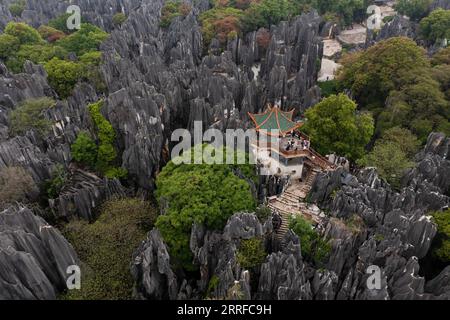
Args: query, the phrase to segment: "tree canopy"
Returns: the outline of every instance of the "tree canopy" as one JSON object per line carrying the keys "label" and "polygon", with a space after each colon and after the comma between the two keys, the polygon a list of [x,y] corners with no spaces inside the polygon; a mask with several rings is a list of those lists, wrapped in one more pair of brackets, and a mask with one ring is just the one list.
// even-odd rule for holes
{"label": "tree canopy", "polygon": [[369,142],[374,132],[374,124],[372,116],[367,113],[358,113],[356,103],[354,102],[344,94],[330,96],[306,112],[307,121],[303,129],[310,137],[314,147],[322,154],[326,154],[335,153],[353,160],[359,159],[364,153],[364,149]]}
{"label": "tree canopy", "polygon": [[398,13],[408,16],[412,20],[417,22],[428,14],[429,10],[432,0],[398,0],[398,1],[395,7]]}
{"label": "tree canopy", "polygon": [[[169,247],[171,255],[174,259],[176,265],[189,270],[193,269],[191,253],[189,247],[190,234],[193,223],[203,224],[210,229],[222,229],[229,217],[238,212],[245,211],[254,211],[256,206],[249,183],[234,174],[234,167],[230,165],[185,164],[175,165],[172,160],[164,168],[158,176],[156,182],[157,187],[156,197],[162,207],[167,206],[166,213],[158,218],[156,225],[160,231]],[[254,168],[249,165],[235,167],[244,172],[250,172],[248,167]]]}
{"label": "tree canopy", "polygon": [[450,39],[450,10],[445,10],[440,8],[430,13],[430,15],[421,20],[420,25],[420,31],[422,36],[429,41],[433,43],[439,40]]}

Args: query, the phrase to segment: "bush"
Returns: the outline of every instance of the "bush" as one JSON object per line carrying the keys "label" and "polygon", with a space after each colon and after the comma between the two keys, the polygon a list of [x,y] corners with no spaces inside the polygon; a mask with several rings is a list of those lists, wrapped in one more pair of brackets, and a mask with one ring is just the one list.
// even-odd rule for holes
{"label": "bush", "polygon": [[115,26],[121,26],[127,19],[126,15],[123,13],[118,13],[113,16],[112,21]]}
{"label": "bush", "polygon": [[252,238],[254,239],[242,240],[239,247],[237,254],[237,261],[242,268],[246,269],[250,269],[256,267],[260,265],[264,262],[267,255],[264,248],[264,241],[258,238]]}
{"label": "bush", "polygon": [[434,222],[437,224],[438,229],[438,233],[434,241],[432,249],[432,256],[437,259],[444,264],[450,264],[450,208],[445,211],[441,212],[436,212],[432,214]]}
{"label": "bush", "polygon": [[163,29],[169,27],[173,20],[177,17],[182,16],[186,16],[190,13],[191,9],[191,8],[188,4],[178,0],[179,1],[170,1],[166,2],[161,12],[161,20],[160,25]]}
{"label": "bush", "polygon": [[108,34],[99,28],[91,24],[85,23],[81,23],[81,29],[70,35],[56,42],[56,44],[60,46],[66,50],[66,51],[75,53],[77,56],[81,56],[86,53],[94,51],[98,51],[101,44],[108,36]]}
{"label": "bush", "polygon": [[266,220],[272,216],[272,212],[270,208],[266,206],[261,206],[257,208],[255,214],[256,212],[256,215],[261,222],[265,222]]}
{"label": "bush", "polygon": [[241,33],[240,20],[244,13],[240,10],[228,7],[229,8],[216,8],[207,11],[201,14],[200,19],[202,26],[202,30],[204,41],[205,47],[208,47],[211,42],[213,38],[217,38],[222,45],[226,44],[228,39],[228,35],[233,32],[237,35]]}
{"label": "bush", "polygon": [[34,196],[36,196],[38,192],[36,185],[33,179],[29,173],[20,167],[6,167],[1,169],[0,170],[0,210],[5,209],[9,204],[13,204],[17,202],[26,202],[29,200],[33,200]]}
{"label": "bush", "polygon": [[[53,28],[58,30],[61,31],[66,34],[70,34],[77,31],[76,29],[72,30],[67,28],[67,22],[68,18],[73,14],[70,13],[65,13],[49,21],[48,25]],[[82,17],[81,21],[84,22],[84,20]]]}
{"label": "bush", "polygon": [[289,224],[289,228],[298,236],[301,244],[301,248],[302,256],[307,259],[316,264],[316,266],[323,266],[326,262],[328,258],[331,251],[331,247],[329,243],[321,238],[317,232],[313,228],[310,222],[300,216],[295,216],[290,218]]}
{"label": "bush", "polygon": [[417,139],[409,130],[396,127],[386,131],[380,140],[377,141],[373,150],[362,158],[358,163],[361,165],[366,166],[376,167],[380,176],[387,180],[394,188],[400,188],[400,182],[406,170],[412,167],[414,163],[412,159],[414,155],[418,150],[419,146],[419,142]]}
{"label": "bush", "polygon": [[[192,264],[192,256],[189,246],[190,235],[193,223],[203,224],[209,229],[222,230],[229,218],[236,212],[248,211],[253,212],[255,208],[255,202],[249,184],[244,180],[237,177],[233,172],[234,167],[229,165],[185,164],[177,165],[172,161],[166,165],[158,176],[156,182],[157,187],[156,196],[161,205],[168,205],[166,214],[159,217],[156,224],[169,247],[170,252],[176,267],[182,267],[188,270],[196,269]],[[248,172],[248,169],[242,168],[241,172]],[[192,155],[193,150],[187,152]]]}
{"label": "bush", "polygon": [[43,25],[38,28],[38,31],[42,38],[51,43],[55,42],[65,37],[65,33],[52,27]]}
{"label": "bush", "polygon": [[65,226],[63,233],[74,248],[83,264],[82,271],[83,276],[81,290],[74,290],[67,293],[63,298],[68,299],[109,300],[119,300],[132,299],[133,281],[129,268],[131,257],[140,244],[146,237],[147,232],[151,229],[156,218],[157,212],[149,203],[138,199],[122,199],[109,201],[100,208],[100,215],[97,221],[91,224],[83,221],[74,221]]}
{"label": "bush", "polygon": [[23,102],[14,110],[10,113],[10,130],[12,135],[22,135],[30,130],[34,130],[41,135],[45,135],[51,129],[51,121],[45,118],[44,111],[52,107],[55,103],[52,99],[45,97],[44,98],[30,99]]}
{"label": "bush", "polygon": [[75,161],[79,163],[92,168],[95,167],[97,156],[98,149],[96,144],[87,132],[82,132],[78,134],[76,141],[72,144],[71,149],[72,156]]}
{"label": "bush", "polygon": [[20,44],[34,44],[43,43],[43,40],[40,35],[35,29],[28,25],[24,23],[13,22],[9,22],[5,28],[4,33],[15,37],[19,40]]}
{"label": "bush", "polygon": [[61,165],[57,165],[54,171],[53,171],[51,179],[45,181],[43,186],[44,188],[46,198],[50,199],[54,199],[58,198],[63,188],[67,181],[68,177],[68,175],[66,169]]}
{"label": "bush", "polygon": [[20,42],[18,38],[14,36],[6,34],[1,34],[0,37],[0,58],[4,59],[4,60],[10,57],[15,54],[16,54],[19,49],[20,45]]}
{"label": "bush", "polygon": [[429,8],[433,0],[399,0],[395,7],[399,14],[405,15],[411,18],[411,20],[418,21],[427,15],[429,11]]}
{"label": "bush", "polygon": [[15,17],[20,17],[25,9],[26,5],[25,1],[23,0],[19,0],[14,2],[9,6],[9,10],[11,14]]}
{"label": "bush", "polygon": [[420,31],[423,37],[427,40],[433,43],[439,40],[450,39],[450,10],[437,9],[432,12],[429,16],[421,20],[420,25]]}
{"label": "bush", "polygon": [[44,67],[48,75],[48,79],[50,84],[55,90],[61,98],[66,98],[71,95],[73,90],[79,79],[81,71],[80,67],[77,63],[70,61],[66,61],[55,57],[45,64]]}

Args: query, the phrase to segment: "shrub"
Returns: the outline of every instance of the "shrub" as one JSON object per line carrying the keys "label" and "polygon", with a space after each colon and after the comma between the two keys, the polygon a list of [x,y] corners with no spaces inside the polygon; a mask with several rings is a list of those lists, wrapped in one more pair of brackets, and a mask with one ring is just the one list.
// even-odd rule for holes
{"label": "shrub", "polygon": [[9,10],[11,14],[15,17],[20,17],[25,9],[26,5],[25,1],[23,0],[19,0],[14,2],[9,6]]}
{"label": "shrub", "polygon": [[51,43],[59,40],[65,37],[65,33],[52,27],[43,25],[38,28],[38,31],[42,38]]}
{"label": "shrub", "polygon": [[57,199],[60,194],[63,188],[67,181],[68,177],[68,175],[66,169],[61,165],[57,165],[52,174],[52,175],[51,179],[46,180],[44,183],[43,188],[44,186],[45,196],[49,199]]}
{"label": "shrub", "polygon": [[6,59],[17,53],[17,50],[18,52],[20,46],[20,42],[18,38],[14,36],[7,34],[1,34],[0,37],[0,58],[5,59]]}
{"label": "shrub", "polygon": [[386,131],[380,140],[376,142],[375,146],[371,152],[358,161],[359,165],[376,167],[380,176],[387,180],[394,188],[400,188],[400,181],[405,171],[413,166],[412,158],[417,151],[419,146],[419,143],[417,139],[409,130],[396,127]]}
{"label": "shrub", "polygon": [[432,256],[437,259],[444,264],[450,264],[450,208],[445,211],[441,212],[436,212],[432,214],[434,222],[437,224],[438,229],[438,233],[434,241],[432,249]]}
{"label": "shrub", "polygon": [[98,51],[101,44],[108,36],[108,34],[99,28],[91,24],[86,23],[82,23],[80,29],[74,33],[56,42],[56,44],[64,48],[66,51],[75,53],[77,56],[81,56],[86,53],[94,51]]}
{"label": "shrub", "polygon": [[112,21],[115,26],[121,26],[127,19],[126,15],[123,13],[117,13],[113,16]]}
{"label": "shrub", "polygon": [[[70,34],[77,31],[76,29],[72,30],[67,28],[67,22],[68,18],[73,14],[70,13],[65,13],[55,18],[50,20],[48,24],[51,27],[60,31],[61,31],[66,34]],[[84,22],[84,20],[82,17],[82,22]]]}
{"label": "shrub", "polygon": [[270,216],[271,218],[272,213],[271,209],[269,207],[265,206],[261,206],[256,209],[256,215],[260,221],[265,222]]}
{"label": "shrub", "polygon": [[61,98],[66,98],[71,95],[74,88],[79,79],[81,71],[80,67],[76,62],[62,60],[56,57],[45,64],[44,67],[48,75],[48,79],[50,84],[55,90]]}
{"label": "shrub", "polygon": [[236,35],[240,34],[240,20],[243,15],[243,11],[228,7],[226,8],[216,8],[205,12],[201,14],[200,19],[202,26],[202,30],[204,41],[205,47],[209,46],[213,38],[217,38],[222,45],[226,44],[228,39],[228,35],[233,32]]}
{"label": "shrub", "polygon": [[45,98],[30,99],[23,102],[14,110],[10,113],[10,129],[12,135],[21,135],[25,133],[30,130],[35,130],[39,135],[44,135],[50,130],[51,124],[50,120],[45,118],[44,111],[52,107],[55,103],[51,98],[43,97]]}
{"label": "shrub", "polygon": [[0,170],[0,210],[5,209],[8,204],[13,204],[16,202],[26,202],[30,199],[34,198],[38,191],[35,183],[33,179],[29,173],[20,167],[6,167],[1,169]]}
{"label": "shrub", "polygon": [[187,16],[191,10],[191,8],[188,4],[178,0],[179,1],[170,1],[166,2],[161,12],[161,20],[160,25],[163,29],[169,27],[172,22],[176,17],[183,16]]}
{"label": "shrub", "polygon": [[72,156],[75,161],[79,163],[87,166],[92,168],[95,167],[97,156],[98,149],[96,144],[92,138],[91,138],[87,132],[82,132],[78,134],[76,141],[72,144],[71,149]]}
{"label": "shrub", "polygon": [[13,22],[9,22],[5,28],[4,33],[15,37],[19,40],[20,44],[36,44],[44,42],[40,35],[35,29],[28,25],[24,23]]}
{"label": "shrub", "polygon": [[74,290],[67,293],[64,299],[113,300],[119,300],[132,299],[133,281],[129,268],[131,258],[134,252],[146,236],[147,232],[151,229],[156,218],[157,212],[149,203],[139,199],[120,199],[108,201],[101,208],[98,220],[91,224],[81,221],[74,221],[65,226],[63,233],[75,249],[83,263],[82,270],[83,277],[81,290]]}
{"label": "shrub", "polygon": [[290,218],[289,227],[299,238],[301,245],[301,250],[303,257],[313,262],[318,266],[323,266],[326,262],[329,256],[331,249],[330,243],[322,239],[319,235],[313,228],[310,222],[300,216],[294,216]]}
{"label": "shrub", "polygon": [[265,252],[263,240],[256,238],[250,239],[241,241],[239,248],[237,252],[237,260],[239,264],[242,268],[249,269],[256,267],[262,264],[267,256],[267,253]]}

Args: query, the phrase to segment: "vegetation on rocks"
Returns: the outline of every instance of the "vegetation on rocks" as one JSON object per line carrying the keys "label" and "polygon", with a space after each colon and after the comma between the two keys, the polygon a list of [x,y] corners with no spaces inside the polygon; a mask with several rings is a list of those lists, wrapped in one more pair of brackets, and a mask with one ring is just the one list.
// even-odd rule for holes
{"label": "vegetation on rocks", "polygon": [[161,20],[160,25],[163,29],[169,27],[173,20],[177,17],[182,16],[186,16],[190,13],[192,9],[189,4],[181,0],[178,0],[174,1],[167,1],[162,9],[161,14]]}
{"label": "vegetation on rocks", "polygon": [[289,224],[289,228],[298,236],[300,241],[301,247],[302,256],[306,259],[316,264],[316,266],[321,267],[326,263],[328,258],[331,251],[331,247],[329,243],[320,237],[320,235],[314,229],[310,222],[300,216],[295,216],[290,219]]}
{"label": "vegetation on rocks", "polygon": [[116,134],[113,127],[101,113],[101,109],[104,102],[101,100],[88,106],[89,112],[96,128],[96,134],[98,138],[97,143],[92,139],[87,132],[81,132],[71,147],[74,160],[84,165],[96,170],[109,178],[124,178],[127,174],[126,170],[116,166],[117,158],[117,152],[114,145],[116,136]]}
{"label": "vegetation on rocks", "polygon": [[421,20],[420,25],[420,30],[421,34],[424,38],[432,43],[434,43],[439,40],[450,39],[450,10],[438,9],[430,13],[430,15]]}
{"label": "vegetation on rocks", "polygon": [[73,32],[66,30],[66,19],[59,18],[50,21],[48,26],[42,25],[37,30],[24,23],[18,22],[10,22],[5,28],[4,33],[0,35],[0,58],[4,60],[7,67],[13,72],[17,73],[21,72],[25,61],[29,60],[36,64],[43,65],[48,75],[49,82],[61,98],[68,98],[77,82],[82,79],[92,83],[100,93],[105,90],[98,67],[101,61],[101,55],[99,51],[100,45],[109,35],[92,24],[83,23],[80,30]]}
{"label": "vegetation on rocks", "polygon": [[30,99],[23,102],[14,110],[10,113],[10,133],[13,135],[23,135],[30,130],[34,130],[41,135],[45,135],[51,129],[51,121],[45,117],[44,112],[48,109],[54,106],[55,102],[51,99],[46,97],[41,98]]}
{"label": "vegetation on rocks", "polygon": [[72,290],[62,298],[66,299],[119,300],[132,299],[133,281],[129,268],[130,260],[134,252],[146,236],[147,232],[151,229],[156,218],[157,212],[148,202],[131,198],[113,200],[109,201],[102,206],[98,220],[90,225],[84,221],[72,221],[64,227],[63,233],[74,247],[82,262],[82,285],[81,290]]}
{"label": "vegetation on rocks", "polygon": [[[255,208],[255,202],[248,182],[237,177],[233,172],[233,166],[229,165],[185,164],[176,165],[172,160],[164,168],[158,176],[156,182],[157,188],[156,197],[160,204],[165,210],[165,214],[159,217],[156,224],[168,246],[175,265],[189,270],[193,270],[192,259],[189,244],[192,225],[196,223],[205,225],[209,229],[220,230],[225,226],[226,222],[234,213],[244,211],[254,212]],[[248,168],[241,166],[241,172],[249,172]]]}
{"label": "vegetation on rocks", "polygon": [[432,252],[433,257],[437,259],[442,263],[448,265],[450,262],[450,209],[445,210],[447,211],[433,213],[433,221],[437,224],[438,228],[438,233],[434,241]]}
{"label": "vegetation on rocks", "polygon": [[259,266],[262,264],[267,256],[264,246],[264,240],[257,238],[253,238],[246,240],[242,240],[239,246],[237,253],[237,261],[242,268],[249,269]]}

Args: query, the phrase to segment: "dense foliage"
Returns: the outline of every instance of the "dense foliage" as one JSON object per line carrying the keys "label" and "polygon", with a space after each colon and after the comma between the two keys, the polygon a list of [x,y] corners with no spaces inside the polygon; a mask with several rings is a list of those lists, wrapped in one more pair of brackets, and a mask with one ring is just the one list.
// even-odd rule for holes
{"label": "dense foliage", "polygon": [[289,222],[289,228],[298,236],[300,241],[301,247],[302,256],[310,261],[315,263],[317,267],[322,267],[326,263],[328,258],[331,251],[331,247],[329,243],[320,237],[309,221],[300,216],[292,216]]}
{"label": "dense foliage", "polygon": [[421,20],[420,25],[420,31],[423,37],[427,40],[433,43],[439,40],[444,40],[450,39],[450,10],[438,9],[430,13],[430,15]]}
{"label": "dense foliage", "polygon": [[170,1],[166,2],[161,12],[161,20],[160,25],[163,29],[169,27],[173,20],[177,17],[182,16],[186,16],[190,13],[192,9],[189,4],[181,0],[178,0],[174,1]]}
{"label": "dense foliage", "polygon": [[[193,270],[192,257],[189,247],[190,234],[193,223],[203,224],[210,229],[222,229],[227,221],[234,213],[242,211],[255,211],[255,202],[248,182],[235,176],[232,165],[183,164],[177,165],[171,160],[158,175],[156,183],[157,187],[156,197],[162,207],[166,208],[166,214],[159,217],[156,224],[169,247],[173,261],[177,267],[182,267],[188,270]],[[251,165],[237,166],[249,177]]]}
{"label": "dense foliage", "polygon": [[97,143],[85,132],[81,132],[72,146],[72,153],[74,160],[91,168],[96,170],[109,178],[124,178],[127,174],[126,170],[115,166],[117,159],[117,153],[114,145],[116,136],[115,130],[105,117],[101,113],[101,109],[104,103],[101,100],[88,106],[89,112],[95,126],[98,139]]}
{"label": "dense foliage", "polygon": [[341,86],[351,90],[361,109],[369,110],[374,113],[377,126],[377,135],[390,128],[397,126],[408,128],[424,142],[431,131],[442,131],[448,134],[450,128],[448,124],[450,119],[449,104],[443,91],[448,83],[448,77],[445,72],[448,68],[448,64],[432,67],[424,49],[420,47],[411,39],[399,37],[380,42],[363,52],[346,56],[342,61],[344,66],[341,71],[338,78]]}
{"label": "dense foliage", "polygon": [[395,127],[388,130],[383,134],[382,138],[377,141],[373,150],[359,161],[359,164],[377,168],[380,175],[385,179],[395,188],[399,188],[401,179],[406,170],[414,166],[413,157],[418,150],[420,144],[416,136],[415,136],[408,130],[403,128]]}
{"label": "dense foliage", "polygon": [[200,18],[206,47],[213,38],[217,38],[222,45],[225,45],[227,39],[236,37],[244,33],[262,28],[269,28],[273,25],[277,24],[281,21],[289,19],[314,8],[326,17],[344,25],[350,25],[355,21],[361,22],[365,19],[367,7],[374,2],[371,0],[215,0],[211,9],[202,13]]}
{"label": "dense foliage", "polygon": [[448,265],[450,262],[450,209],[445,210],[447,211],[441,212],[435,212],[433,215],[433,221],[437,224],[438,228],[438,233],[434,241],[432,252],[433,257],[437,259],[441,262]]}
{"label": "dense foliage", "polygon": [[256,238],[246,240],[242,240],[239,246],[237,253],[237,260],[239,264],[242,268],[249,269],[259,266],[262,264],[267,256],[267,253],[265,252],[264,243],[262,239]]}
{"label": "dense foliage", "polygon": [[399,14],[405,15],[409,17],[415,21],[419,21],[428,14],[429,10],[432,0],[398,0],[395,8]]}
{"label": "dense foliage", "polygon": [[369,142],[373,134],[374,128],[373,120],[371,115],[367,113],[358,113],[356,104],[344,94],[333,95],[323,100],[305,113],[307,120],[303,129],[309,135],[314,146],[318,151],[324,155],[334,153],[355,160],[363,156],[366,146]]}
{"label": "dense foliage", "polygon": [[31,130],[35,130],[38,134],[43,135],[49,131],[51,127],[51,121],[45,117],[44,112],[48,109],[54,106],[55,102],[49,98],[45,97],[43,98],[39,98],[26,100],[19,104],[19,106],[10,113],[10,131],[12,135],[22,135]]}
{"label": "dense foliage", "polygon": [[81,290],[70,291],[64,298],[69,299],[114,300],[132,299],[133,281],[129,268],[130,260],[135,250],[145,238],[147,233],[151,228],[156,218],[157,212],[149,203],[138,199],[121,199],[107,202],[102,206],[98,220],[91,224],[84,221],[73,221],[66,225],[63,232],[66,237],[74,247],[79,257],[83,263],[82,268],[82,283]]}
{"label": "dense foliage", "polygon": [[5,28],[4,33],[0,35],[0,57],[11,71],[16,73],[21,72],[25,61],[29,60],[34,63],[43,65],[48,75],[49,82],[61,98],[67,98],[71,93],[76,83],[80,80],[91,82],[100,93],[105,90],[98,67],[101,61],[101,54],[98,50],[101,43],[107,38],[108,34],[97,27],[87,23],[83,23],[80,30],[72,33],[66,29],[66,19],[58,18],[49,22],[49,26],[40,26],[37,30],[24,23],[10,22]]}
{"label": "dense foliage", "polygon": [[112,19],[113,24],[116,26],[120,26],[127,20],[127,16],[123,13],[120,12],[120,13],[115,14]]}

